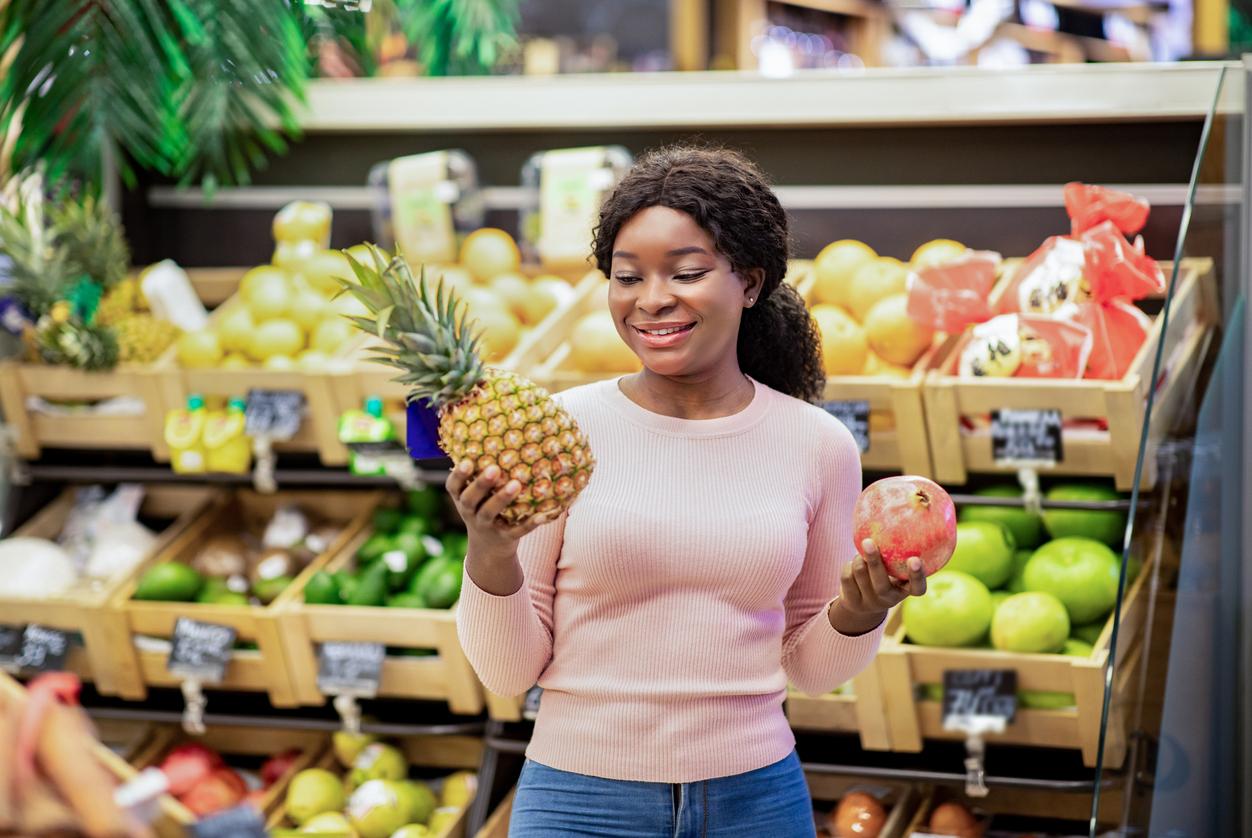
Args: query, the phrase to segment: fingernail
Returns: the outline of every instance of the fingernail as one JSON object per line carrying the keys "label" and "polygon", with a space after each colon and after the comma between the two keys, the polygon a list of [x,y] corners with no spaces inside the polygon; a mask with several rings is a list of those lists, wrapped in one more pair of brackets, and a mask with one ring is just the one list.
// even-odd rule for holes
{"label": "fingernail", "polygon": [[908,566],[910,570],[916,572],[922,570],[922,565],[920,559],[917,557],[911,557],[908,561]]}
{"label": "fingernail", "polygon": [[516,480],[511,480],[505,487],[505,491],[511,494],[515,493],[519,491],[521,487],[520,483]]}
{"label": "fingernail", "polygon": [[874,552],[874,542],[870,539],[866,538],[861,544],[862,550],[865,553]]}
{"label": "fingernail", "polygon": [[463,460],[458,466],[459,471],[464,474],[468,474],[472,468],[472,464],[467,460]]}
{"label": "fingernail", "polygon": [[493,465],[488,467],[484,472],[485,477],[490,480],[494,480],[499,475],[499,471],[497,467]]}

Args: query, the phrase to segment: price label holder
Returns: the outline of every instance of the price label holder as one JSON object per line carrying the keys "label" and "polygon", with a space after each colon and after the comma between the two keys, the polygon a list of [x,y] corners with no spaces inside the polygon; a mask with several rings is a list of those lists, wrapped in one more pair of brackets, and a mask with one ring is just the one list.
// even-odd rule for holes
{"label": "price label holder", "polygon": [[364,642],[327,642],[320,644],[318,651],[318,672],[317,681],[319,690],[325,694],[334,696],[333,705],[339,714],[346,732],[356,734],[360,732],[361,713],[357,698],[372,698],[377,694],[385,652],[384,644]]}
{"label": "price label holder", "polygon": [[219,684],[224,678],[236,637],[236,630],[229,626],[192,620],[180,617],[176,622],[167,668],[170,673],[182,679],[180,686],[185,700],[183,727],[191,735],[202,735],[205,731],[203,719],[207,701],[202,690],[202,684]]}
{"label": "price label holder", "polygon": [[1064,460],[1062,440],[1062,413],[1057,409],[1034,410],[999,409],[992,412],[992,449],[993,459],[997,466],[1026,468],[1031,467],[1052,467]]}
{"label": "price label holder", "polygon": [[24,626],[6,625],[0,625],[0,669],[16,673],[17,669],[17,662],[21,655],[24,631]]}
{"label": "price label holder", "polygon": [[404,490],[413,490],[421,487],[416,466],[406,449],[397,441],[388,440],[379,442],[345,442],[352,454],[352,469],[354,473],[369,475],[382,475],[393,478]]}
{"label": "price label holder", "polygon": [[1015,670],[972,669],[968,670],[944,670],[943,721],[944,729],[963,732],[966,736],[966,795],[973,797],[985,797],[990,792],[985,782],[985,735],[992,733],[1002,733],[1015,716],[1017,699],[1017,674]]}
{"label": "price label holder", "polygon": [[860,453],[868,451],[870,446],[869,427],[870,407],[868,401],[842,401],[836,400],[821,403],[822,408],[843,423],[852,434],[858,446]]}
{"label": "price label holder", "polygon": [[258,492],[268,494],[276,492],[274,443],[290,440],[299,430],[307,411],[307,402],[303,392],[292,390],[268,390],[255,388],[248,390],[245,413],[245,432],[253,441],[254,468],[253,483]]}
{"label": "price label holder", "polygon": [[0,667],[15,674],[26,673],[37,673],[63,670],[70,643],[67,632],[36,624],[30,624],[22,628],[11,626],[0,627]]}
{"label": "price label holder", "polygon": [[192,825],[190,834],[194,838],[267,838],[268,834],[261,812],[251,804],[245,804],[208,816]]}

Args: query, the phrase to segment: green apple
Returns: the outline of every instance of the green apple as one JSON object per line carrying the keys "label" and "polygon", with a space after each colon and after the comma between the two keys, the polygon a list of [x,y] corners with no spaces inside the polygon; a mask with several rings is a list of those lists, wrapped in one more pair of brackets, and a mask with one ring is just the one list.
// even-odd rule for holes
{"label": "green apple", "polygon": [[351,824],[361,838],[387,838],[409,821],[407,807],[387,780],[369,780],[356,789],[349,800],[345,810]]}
{"label": "green apple", "polygon": [[314,768],[301,771],[293,777],[287,789],[286,802],[286,810],[289,817],[298,825],[302,825],[318,815],[340,809],[344,806],[344,794],[340,779],[337,775],[327,770]]}
{"label": "green apple", "polygon": [[1100,619],[1093,622],[1085,624],[1072,626],[1071,635],[1074,639],[1092,645],[1097,641],[1104,628],[1107,623],[1106,619]]}
{"label": "green apple", "polygon": [[1000,605],[1006,600],[1014,594],[1010,591],[1004,590],[997,590],[995,591],[991,591],[991,595],[993,608],[993,617],[994,615],[994,610],[999,608]]}
{"label": "green apple", "polygon": [[1081,537],[1066,537],[1053,540],[1039,548],[1026,564],[1023,577],[1027,590],[1051,593],[1067,607],[1072,624],[1085,624],[1102,617],[1112,609],[1116,601],[1120,569],[1120,563],[1113,551],[1099,541]]}
{"label": "green apple", "polygon": [[[1075,706],[1076,700],[1073,693],[1054,691],[1032,690],[1022,690],[1018,692],[1019,705],[1031,709],[1060,709]],[[1066,640],[1060,652],[1064,655],[1083,657],[1089,656],[1093,651],[1092,645],[1082,641],[1071,638]]]}
{"label": "green apple", "polygon": [[438,800],[431,788],[423,783],[409,780],[400,780],[391,783],[393,789],[406,806],[407,816],[406,823],[426,823],[438,805]]}
{"label": "green apple", "polygon": [[922,684],[919,689],[921,700],[926,701],[943,702],[944,690],[942,684]]}
{"label": "green apple", "polygon": [[927,582],[927,591],[922,597],[907,597],[902,607],[902,620],[906,634],[911,641],[919,645],[956,647],[974,645],[984,636],[991,621],[993,610],[991,595],[985,584],[969,574],[956,570],[944,569],[931,576]]}
{"label": "green apple", "polygon": [[957,524],[957,546],[946,568],[970,574],[978,579],[989,589],[999,588],[1008,581],[1011,573],[1015,544],[1012,534],[1000,524],[981,521],[972,521]]}
{"label": "green apple", "polygon": [[1012,571],[1005,589],[1013,593],[1020,593],[1025,591],[1024,574],[1025,565],[1033,554],[1033,549],[1015,551],[1013,555]]}
{"label": "green apple", "polygon": [[995,612],[992,620],[991,633],[993,646],[998,650],[1027,653],[1046,653],[1060,650],[1068,637],[1070,629],[1070,621],[1064,604],[1055,596],[1040,592],[1026,592],[1010,596]]}
{"label": "green apple", "polygon": [[[1118,510],[1044,509],[1043,516],[1045,527],[1053,538],[1076,536],[1090,538],[1111,546],[1120,547],[1123,543],[1127,520],[1127,512]],[[1049,489],[1045,496],[1049,500],[1078,501],[1117,501],[1123,497],[1107,484],[1096,482],[1071,482],[1056,485]]]}
{"label": "green apple", "polygon": [[425,824],[408,824],[393,833],[389,838],[433,838],[434,834]]}
{"label": "green apple", "polygon": [[372,780],[400,780],[406,776],[408,769],[407,762],[401,752],[393,746],[384,743],[372,742],[359,752],[348,773],[347,779],[351,788],[355,789]]}
{"label": "green apple", "polygon": [[342,838],[357,838],[357,834],[345,816],[339,812],[327,812],[318,815],[305,822],[300,831],[301,833],[338,835]]}
{"label": "green apple", "polygon": [[[1037,514],[1020,507],[973,505],[967,505],[960,508],[958,515],[958,522],[980,521],[1000,524],[1010,531],[1018,548],[1033,549],[1044,541],[1045,535],[1042,518]],[[1019,498],[1024,494],[1022,488],[1014,484],[1000,484],[977,490],[976,495],[986,497],[1002,497]]]}

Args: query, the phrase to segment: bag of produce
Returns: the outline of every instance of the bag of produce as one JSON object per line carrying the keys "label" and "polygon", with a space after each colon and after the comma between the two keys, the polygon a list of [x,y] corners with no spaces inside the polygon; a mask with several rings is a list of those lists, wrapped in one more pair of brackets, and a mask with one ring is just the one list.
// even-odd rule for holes
{"label": "bag of produce", "polygon": [[1020,314],[1005,314],[974,326],[963,338],[957,353],[959,375],[971,377],[1080,378],[1087,366],[1093,343],[1092,333],[1089,327],[1044,316]]}
{"label": "bag of produce", "polygon": [[993,315],[988,299],[997,277],[1002,259],[1000,254],[988,251],[970,251],[954,260],[920,268],[909,276],[907,311],[911,319],[938,332],[957,333],[968,325],[988,320]]}
{"label": "bag of produce", "polygon": [[1072,235],[1078,235],[1091,229],[1106,221],[1111,221],[1126,236],[1138,233],[1146,223],[1151,207],[1147,200],[1127,193],[1096,185],[1071,182],[1064,187],[1063,193],[1066,210],[1071,220]]}
{"label": "bag of produce", "polygon": [[1102,304],[1091,302],[1074,305],[1058,311],[1057,315],[1089,329],[1093,337],[1093,346],[1086,368],[1084,378],[1119,380],[1124,376],[1146,339],[1151,322],[1147,315],[1131,304],[1117,300]]}

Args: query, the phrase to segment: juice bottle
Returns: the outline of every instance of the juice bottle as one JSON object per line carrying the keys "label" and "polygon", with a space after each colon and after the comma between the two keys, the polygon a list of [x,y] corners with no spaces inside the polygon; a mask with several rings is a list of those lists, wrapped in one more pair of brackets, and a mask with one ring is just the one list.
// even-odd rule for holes
{"label": "juice bottle", "polygon": [[206,418],[204,398],[196,393],[188,397],[187,408],[171,410],[167,413],[164,429],[164,437],[171,450],[171,466],[176,473],[202,473],[206,471],[202,435]]}
{"label": "juice bottle", "polygon": [[202,437],[207,471],[217,473],[247,473],[251,466],[252,452],[251,441],[245,432],[245,401],[238,397],[230,399],[225,411],[211,412],[205,423]]}
{"label": "juice bottle", "polygon": [[348,410],[341,416],[338,429],[339,438],[350,450],[349,468],[352,473],[360,475],[386,475],[383,455],[396,449],[396,436],[393,424],[384,416],[382,401],[377,397],[368,397],[365,401],[363,410]]}

